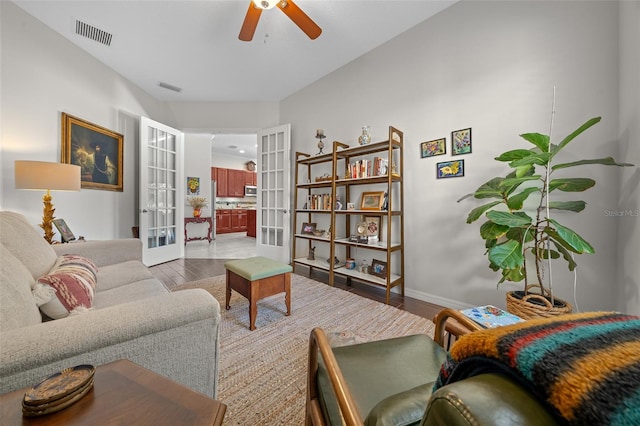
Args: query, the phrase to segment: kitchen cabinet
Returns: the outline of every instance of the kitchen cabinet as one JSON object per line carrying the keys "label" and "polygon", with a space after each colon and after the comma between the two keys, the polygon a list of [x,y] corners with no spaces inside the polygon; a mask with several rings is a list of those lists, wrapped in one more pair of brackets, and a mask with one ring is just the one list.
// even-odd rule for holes
{"label": "kitchen cabinet", "polygon": [[216,233],[222,234],[224,233],[239,232],[243,232],[247,231],[247,209],[220,209],[216,211]]}
{"label": "kitchen cabinet", "polygon": [[252,209],[248,210],[247,211],[247,236],[250,237],[256,237],[257,224],[256,217],[256,210],[250,210]]}
{"label": "kitchen cabinet", "polygon": [[244,198],[244,189],[245,185],[256,186],[257,176],[256,172],[251,172],[244,170],[212,167],[212,179],[216,181],[216,197],[223,197]]}

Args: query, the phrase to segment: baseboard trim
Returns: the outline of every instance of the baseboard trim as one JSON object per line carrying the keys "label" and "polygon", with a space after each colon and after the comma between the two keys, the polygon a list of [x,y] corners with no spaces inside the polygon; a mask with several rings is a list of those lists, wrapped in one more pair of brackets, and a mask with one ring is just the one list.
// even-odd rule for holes
{"label": "baseboard trim", "polygon": [[460,310],[469,308],[475,306],[459,301],[442,297],[428,293],[405,288],[405,295],[422,301],[435,304],[453,309]]}

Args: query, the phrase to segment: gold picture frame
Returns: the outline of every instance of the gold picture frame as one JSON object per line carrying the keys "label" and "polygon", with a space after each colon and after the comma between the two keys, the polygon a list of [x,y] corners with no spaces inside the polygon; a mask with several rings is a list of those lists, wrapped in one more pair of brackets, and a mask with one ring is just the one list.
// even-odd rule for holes
{"label": "gold picture frame", "polygon": [[380,226],[381,216],[363,216],[363,220],[366,224],[366,236],[375,236],[379,238],[380,234]]}
{"label": "gold picture frame", "polygon": [[381,210],[384,202],[384,192],[363,192],[361,200],[360,210]]}
{"label": "gold picture frame", "polygon": [[66,113],[62,113],[62,153],[61,163],[74,164],[81,167],[81,188],[105,190],[123,192],[123,135]]}

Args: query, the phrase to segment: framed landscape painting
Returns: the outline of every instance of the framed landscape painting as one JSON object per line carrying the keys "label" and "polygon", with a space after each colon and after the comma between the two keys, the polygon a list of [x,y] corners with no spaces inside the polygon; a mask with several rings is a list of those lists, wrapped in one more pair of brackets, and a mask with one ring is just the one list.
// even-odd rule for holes
{"label": "framed landscape painting", "polygon": [[62,163],[73,164],[81,167],[81,188],[115,191],[123,192],[123,135],[76,117],[62,113]]}

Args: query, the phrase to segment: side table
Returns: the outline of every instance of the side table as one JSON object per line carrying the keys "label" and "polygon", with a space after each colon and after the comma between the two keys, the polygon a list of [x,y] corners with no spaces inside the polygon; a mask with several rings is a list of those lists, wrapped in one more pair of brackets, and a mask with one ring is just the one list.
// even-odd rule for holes
{"label": "side table", "polygon": [[37,417],[23,417],[21,403],[27,388],[9,393],[0,396],[0,417],[3,426],[18,425],[102,425],[110,424],[153,425],[221,425],[226,411],[226,405],[181,385],[127,360],[120,360],[96,367],[93,388],[79,401],[67,408],[55,413]]}
{"label": "side table", "polygon": [[[213,222],[211,217],[184,217],[184,234],[185,238],[184,242],[185,246],[188,241],[199,240],[206,240],[210,243],[212,239]],[[206,237],[188,237],[188,233],[187,224],[190,223],[208,223],[208,229]]]}

